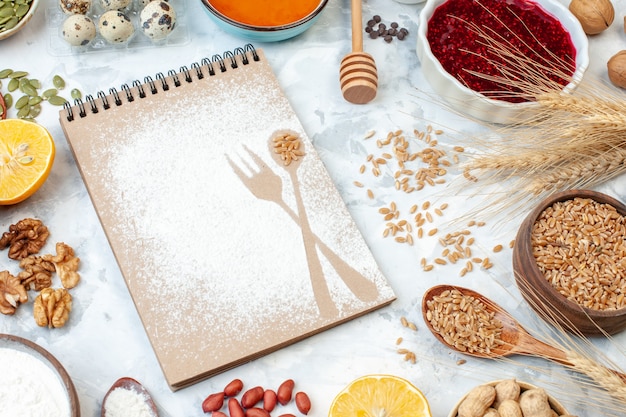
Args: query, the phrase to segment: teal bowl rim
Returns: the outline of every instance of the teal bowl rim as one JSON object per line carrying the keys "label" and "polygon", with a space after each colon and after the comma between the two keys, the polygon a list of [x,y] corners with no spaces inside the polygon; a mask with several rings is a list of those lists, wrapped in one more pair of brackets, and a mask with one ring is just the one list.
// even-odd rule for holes
{"label": "teal bowl rim", "polygon": [[262,36],[262,33],[271,33],[293,29],[306,24],[316,18],[321,12],[327,4],[329,0],[321,0],[315,9],[307,15],[299,20],[288,24],[277,26],[259,26],[242,23],[232,19],[218,11],[210,4],[210,0],[200,0],[210,14],[227,24],[234,27],[245,31],[256,32]]}

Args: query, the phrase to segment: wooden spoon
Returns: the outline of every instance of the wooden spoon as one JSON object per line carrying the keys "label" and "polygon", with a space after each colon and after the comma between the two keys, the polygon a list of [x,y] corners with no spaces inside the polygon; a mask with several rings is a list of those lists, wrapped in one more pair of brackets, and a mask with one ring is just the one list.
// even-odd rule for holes
{"label": "wooden spoon", "polygon": [[[574,365],[569,359],[567,353],[560,349],[539,340],[531,335],[503,308],[483,295],[470,289],[449,285],[438,285],[427,290],[423,297],[422,304],[422,312],[424,320],[427,326],[437,339],[450,348],[464,354],[476,357],[493,359],[517,354],[541,357],[575,369]],[[500,338],[504,343],[497,347],[492,348],[489,352],[472,352],[462,351],[446,341],[432,326],[427,317],[427,303],[447,290],[456,290],[467,296],[471,296],[483,303],[488,310],[494,313],[494,318],[500,321],[503,327]],[[624,381],[626,382],[626,375],[611,370]]]}
{"label": "wooden spoon", "polygon": [[356,104],[365,104],[371,101],[376,96],[378,83],[377,71],[375,62],[372,56],[367,53],[363,52],[363,37],[361,0],[351,0],[352,26],[352,52],[345,56],[341,62],[340,69],[340,83],[343,96],[347,101]]}
{"label": "wooden spoon", "polygon": [[158,417],[157,407],[147,389],[139,382],[134,379],[128,377],[124,377],[117,380],[111,387],[106,394],[103,400],[101,410],[101,417],[106,417],[106,404],[110,394],[116,389],[120,388],[135,392],[141,396],[151,411],[153,417]]}

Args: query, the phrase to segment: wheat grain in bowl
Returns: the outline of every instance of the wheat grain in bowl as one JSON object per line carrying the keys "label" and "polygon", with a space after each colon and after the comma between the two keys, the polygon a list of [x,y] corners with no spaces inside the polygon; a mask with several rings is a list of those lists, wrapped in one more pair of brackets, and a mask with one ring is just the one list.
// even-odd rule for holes
{"label": "wheat grain in bowl", "polygon": [[534,309],[547,319],[560,325],[569,330],[581,332],[585,334],[614,333],[626,328],[626,206],[611,196],[589,190],[571,190],[557,193],[541,202],[526,218],[519,229],[513,254],[513,267],[517,284],[522,294]]}
{"label": "wheat grain in bowl", "polygon": [[478,1],[462,0],[428,0],[420,14],[418,33],[417,53],[421,63],[421,69],[434,91],[454,109],[471,117],[488,122],[509,123],[531,115],[536,111],[535,96],[548,91],[572,91],[581,80],[588,65],[588,40],[578,21],[558,0],[482,0]]}

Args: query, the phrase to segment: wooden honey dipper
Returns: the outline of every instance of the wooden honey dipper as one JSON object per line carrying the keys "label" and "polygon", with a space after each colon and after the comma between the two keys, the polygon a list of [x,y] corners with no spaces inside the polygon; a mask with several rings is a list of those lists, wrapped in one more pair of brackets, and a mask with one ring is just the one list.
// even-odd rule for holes
{"label": "wooden honey dipper", "polygon": [[345,56],[341,62],[340,69],[340,84],[343,96],[347,101],[356,104],[365,104],[371,101],[376,96],[378,83],[377,71],[375,62],[372,56],[367,53],[363,52],[363,37],[361,0],[351,0],[352,26],[352,52]]}

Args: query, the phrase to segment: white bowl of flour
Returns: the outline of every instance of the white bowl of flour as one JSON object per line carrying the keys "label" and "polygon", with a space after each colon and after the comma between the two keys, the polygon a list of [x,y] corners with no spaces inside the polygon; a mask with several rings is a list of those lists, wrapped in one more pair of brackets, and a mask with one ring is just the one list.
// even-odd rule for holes
{"label": "white bowl of flour", "polygon": [[28,340],[14,335],[0,334],[0,393],[0,417],[80,417],[80,409],[75,388],[68,374],[58,360],[50,353],[38,345]]}

